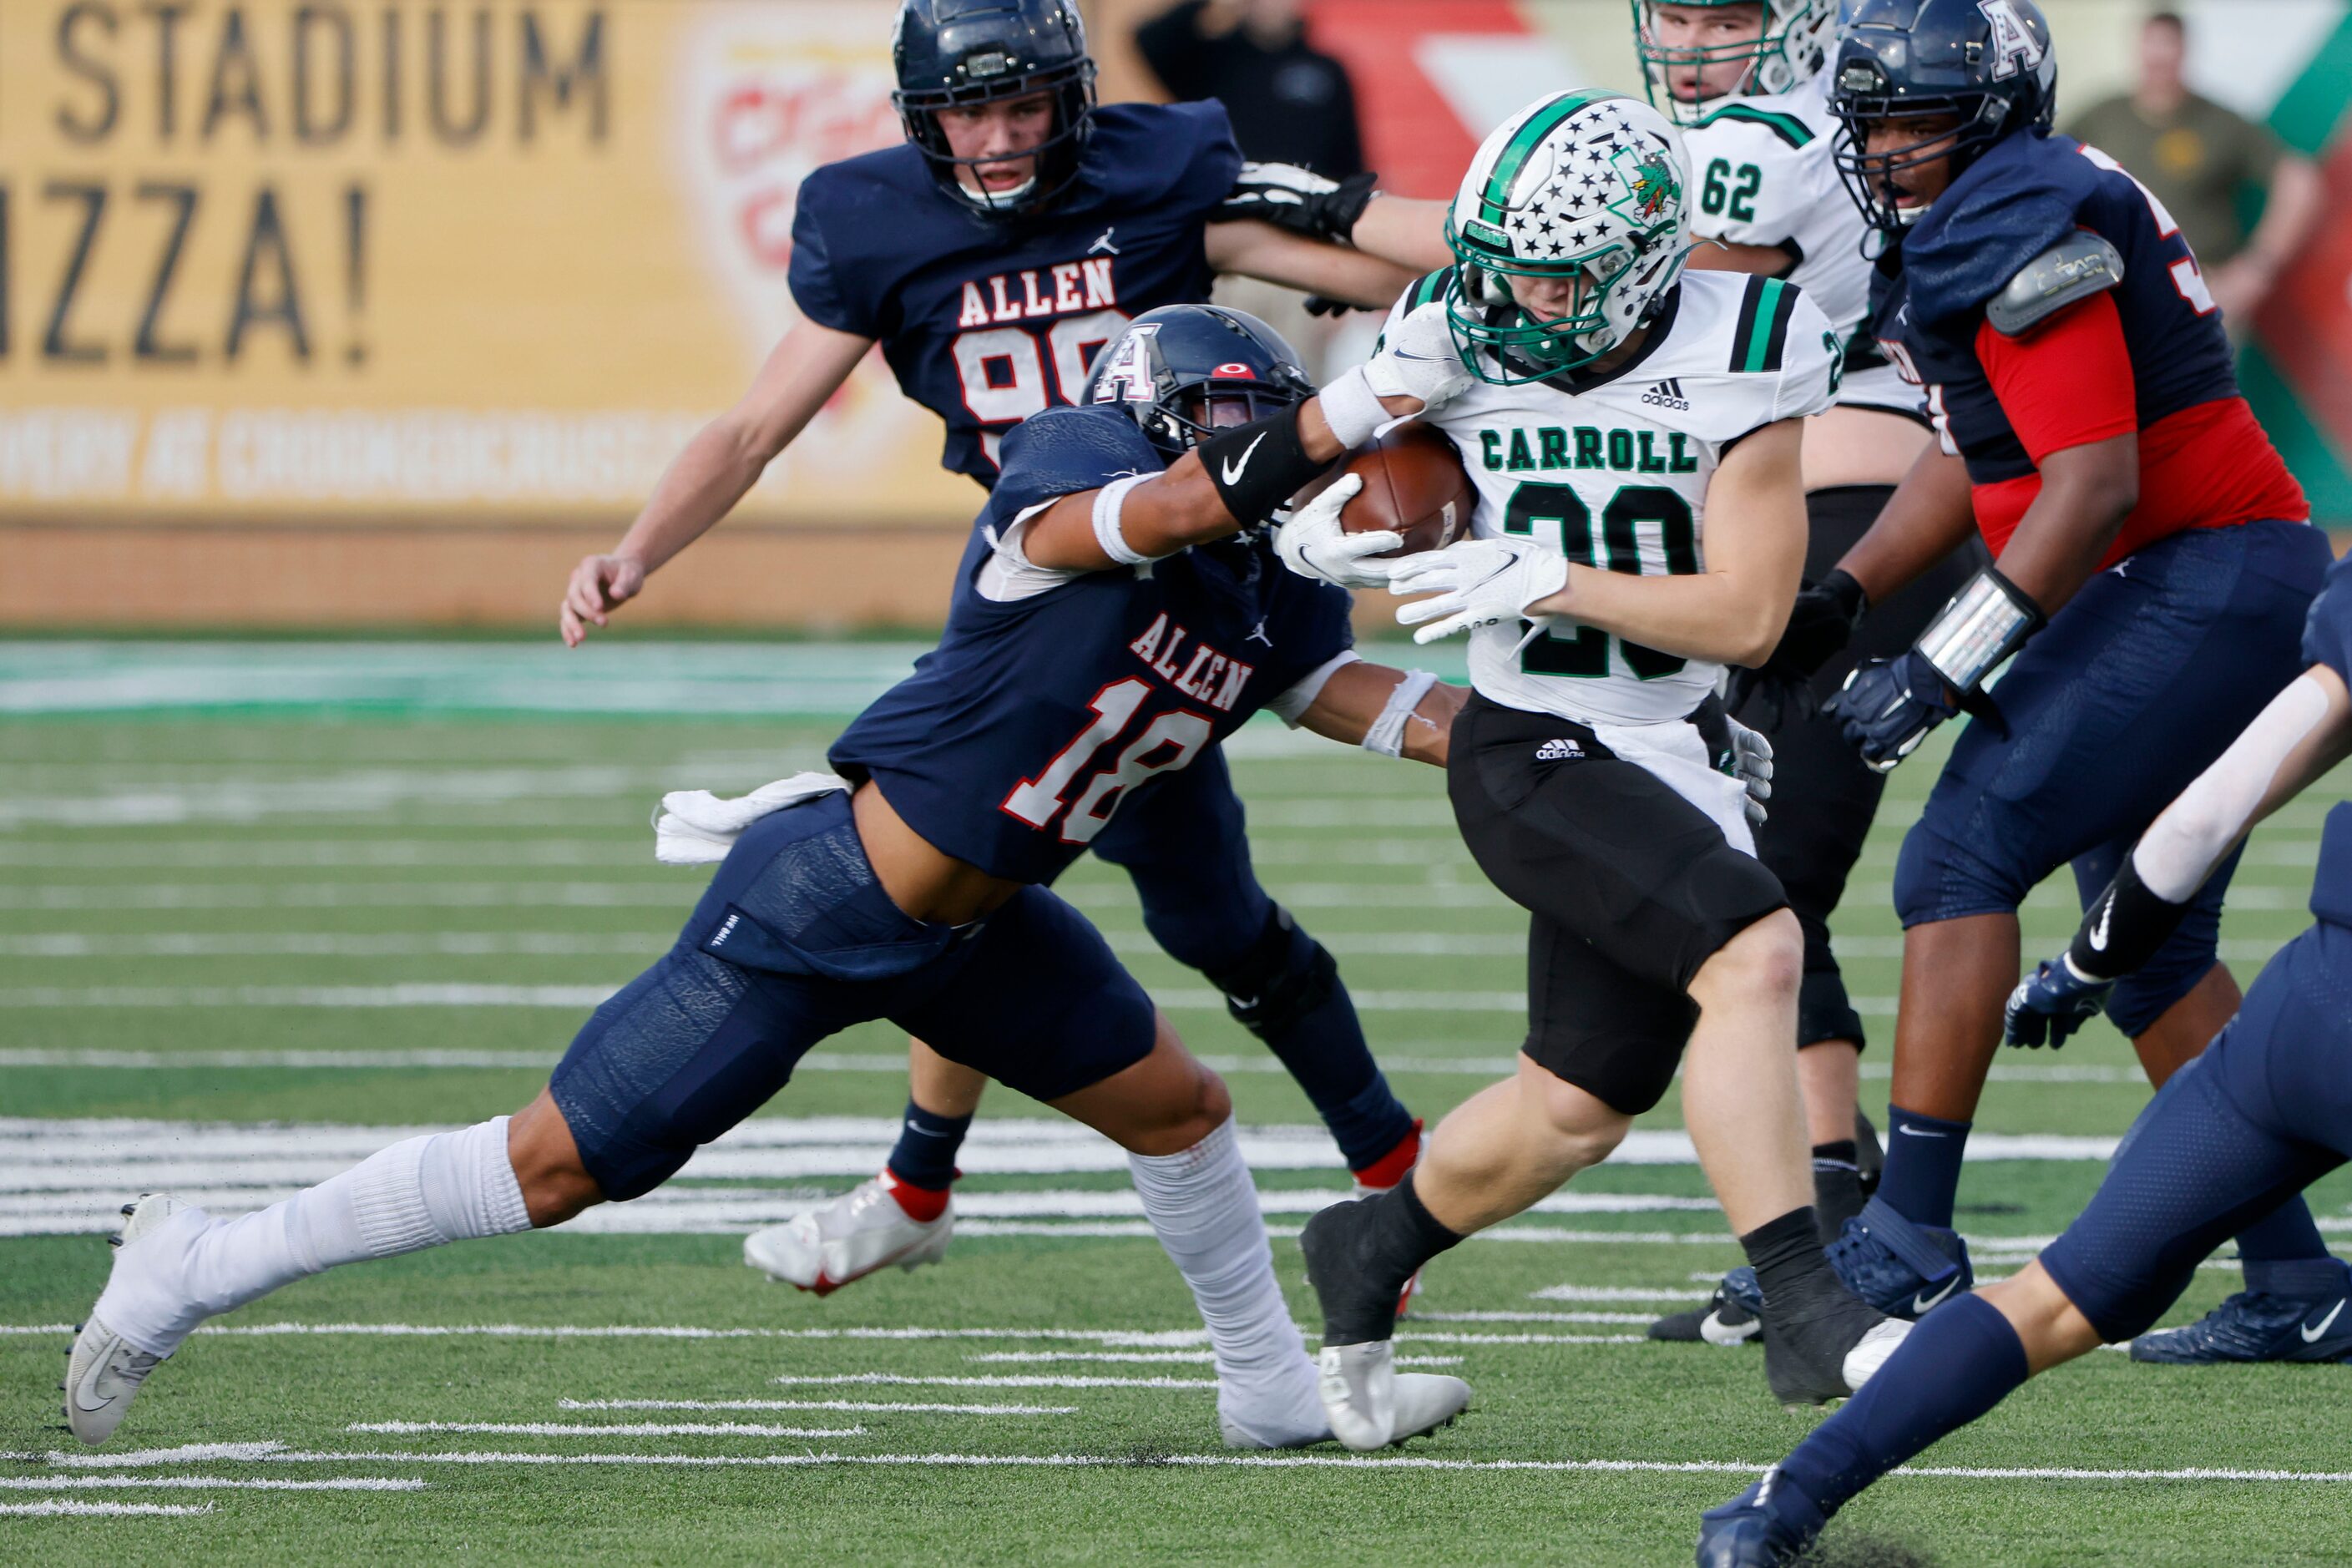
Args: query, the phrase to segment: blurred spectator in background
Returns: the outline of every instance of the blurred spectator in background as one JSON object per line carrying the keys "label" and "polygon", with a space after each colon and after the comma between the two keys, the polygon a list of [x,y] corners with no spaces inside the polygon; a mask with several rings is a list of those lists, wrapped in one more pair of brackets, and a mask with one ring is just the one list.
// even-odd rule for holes
{"label": "blurred spectator in background", "polygon": [[[2066,131],[2118,160],[2159,199],[2179,225],[2235,337],[2242,337],[2280,275],[2313,230],[2323,198],[2323,180],[2311,162],[2288,151],[2273,132],[2189,90],[2185,81],[2186,26],[2179,14],[2159,11],[2146,21],[2140,37],[2138,81],[2131,93],[2096,104],[2076,118]],[[2260,220],[2249,233],[2241,206],[2250,193],[2263,193]]]}
{"label": "blurred spectator in background", "polygon": [[1252,161],[1298,163],[1336,180],[1361,172],[1363,160],[1353,89],[1344,66],[1307,44],[1298,0],[1183,0],[1139,27],[1135,37],[1139,54],[1172,96],[1181,100],[1214,98],[1225,104],[1243,155]]}

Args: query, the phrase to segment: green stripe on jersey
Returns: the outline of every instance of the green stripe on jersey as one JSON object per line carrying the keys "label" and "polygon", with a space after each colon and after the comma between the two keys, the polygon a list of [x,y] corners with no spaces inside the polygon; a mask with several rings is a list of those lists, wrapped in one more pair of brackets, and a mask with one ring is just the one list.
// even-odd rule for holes
{"label": "green stripe on jersey", "polygon": [[1734,103],[1706,115],[1696,128],[1703,129],[1722,120],[1760,125],[1773,132],[1792,148],[1801,149],[1816,138],[1814,132],[1795,115],[1762,110],[1750,105]]}
{"label": "green stripe on jersey", "polygon": [[1778,363],[1778,337],[1786,331],[1786,313],[1782,305],[1785,297],[1792,309],[1793,300],[1784,280],[1768,278],[1749,291],[1740,317],[1746,330],[1735,368],[1750,374],[1769,369],[1768,361]]}

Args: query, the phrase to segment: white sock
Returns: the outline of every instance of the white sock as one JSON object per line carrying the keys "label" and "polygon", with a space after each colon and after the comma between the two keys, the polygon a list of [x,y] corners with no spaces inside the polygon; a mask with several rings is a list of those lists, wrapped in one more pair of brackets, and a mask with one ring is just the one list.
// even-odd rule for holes
{"label": "white sock", "polygon": [[122,1253],[94,1312],[110,1328],[142,1352],[167,1355],[201,1322],[330,1267],[375,1258],[387,1258],[457,1240],[512,1233],[530,1228],[524,1200],[507,1152],[508,1117],[502,1117],[460,1131],[415,1138],[381,1151],[348,1171],[258,1212],[228,1220],[215,1219],[199,1207],[183,1212]]}
{"label": "white sock", "polygon": [[1256,1194],[1230,1118],[1200,1142],[1172,1156],[1128,1155],[1133,1181],[1160,1242],[1191,1289],[1210,1338],[1219,1380],[1219,1412],[1270,1445],[1312,1438],[1328,1430],[1317,1391],[1314,1365],[1276,1283]]}

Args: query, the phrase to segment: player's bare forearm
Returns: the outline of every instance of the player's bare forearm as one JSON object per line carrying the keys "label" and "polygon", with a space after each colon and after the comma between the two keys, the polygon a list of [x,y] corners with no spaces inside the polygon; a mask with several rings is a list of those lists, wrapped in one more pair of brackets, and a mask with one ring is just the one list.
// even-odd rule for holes
{"label": "player's bare forearm", "polygon": [[1801,581],[1807,532],[1801,475],[1801,422],[1790,418],[1757,432],[1735,447],[1708,482],[1706,570],[1693,575],[1638,576],[1570,563],[1561,591],[1528,607],[1529,613],[1561,616],[1669,654],[1727,664],[1756,664],[1769,657],[1785,626]]}
{"label": "player's bare forearm", "polygon": [[[1408,672],[1367,661],[1346,665],[1331,675],[1299,721],[1302,728],[1344,744],[1360,746]],[[1448,742],[1454,719],[1469,695],[1468,689],[1438,682],[1423,695],[1404,726],[1402,756],[1443,768],[1447,762]]]}
{"label": "player's bare forearm", "polygon": [[1448,203],[1381,195],[1370,202],[1350,232],[1350,240],[1358,250],[1406,268],[1416,276],[1451,265],[1454,259],[1444,237]]}
{"label": "player's bare forearm", "polygon": [[1837,564],[1860,584],[1872,603],[1879,603],[1908,584],[1958,546],[1976,528],[1970,483],[1963,462],[1932,444],[1923,450],[1873,525]]}
{"label": "player's bare forearm", "polygon": [[1204,243],[1211,265],[1218,273],[1250,277],[1367,308],[1386,308],[1414,281],[1418,271],[1363,251],[1291,234],[1261,222],[1243,221],[1215,225],[1208,230]]}
{"label": "player's bare forearm", "polygon": [[587,556],[574,567],[559,610],[559,631],[567,646],[578,646],[591,626],[606,626],[610,613],[639,593],[646,578],[718,523],[740,502],[767,466],[814,417],[871,347],[870,341],[804,321],[786,331],[738,405],[698,432],[661,477],[640,513],[612,552]]}
{"label": "player's bare forearm", "polygon": [[2137,433],[2046,454],[2040,464],[2041,489],[1996,562],[2001,574],[2047,616],[2054,615],[2090,579],[2138,500],[2139,460]]}
{"label": "player's bare forearm", "polygon": [[648,575],[669,561],[722,520],[758,480],[768,460],[752,448],[727,415],[699,429],[663,474],[641,510],[612,553],[635,560]]}

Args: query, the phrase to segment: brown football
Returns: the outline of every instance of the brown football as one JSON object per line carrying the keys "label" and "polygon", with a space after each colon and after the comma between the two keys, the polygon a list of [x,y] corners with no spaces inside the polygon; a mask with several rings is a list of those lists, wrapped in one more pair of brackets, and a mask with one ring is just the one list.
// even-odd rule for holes
{"label": "brown football", "polygon": [[1362,489],[1343,506],[1339,521],[1348,533],[1391,530],[1404,535],[1402,546],[1378,558],[1390,559],[1440,549],[1467,535],[1476,500],[1475,488],[1452,441],[1433,426],[1415,421],[1402,426],[1349,459],[1343,471],[1362,477]]}

